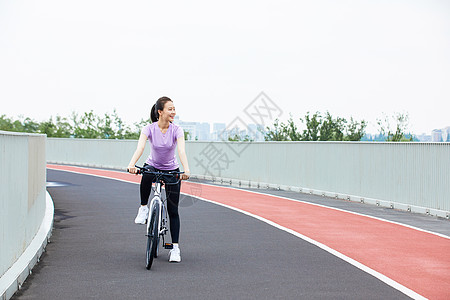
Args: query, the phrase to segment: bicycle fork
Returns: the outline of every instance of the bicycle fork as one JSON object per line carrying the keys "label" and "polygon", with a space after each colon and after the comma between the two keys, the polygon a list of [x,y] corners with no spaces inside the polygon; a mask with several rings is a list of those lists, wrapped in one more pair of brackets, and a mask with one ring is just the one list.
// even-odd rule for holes
{"label": "bicycle fork", "polygon": [[[150,203],[150,209],[152,209],[155,202],[159,202],[159,207],[158,216],[159,214],[158,222],[157,227],[158,225],[158,233],[159,235],[162,239],[163,245],[165,249],[173,249],[173,244],[171,243],[165,243],[165,234],[166,234],[168,230],[167,219],[167,213],[164,205],[162,200],[161,199],[161,184],[156,182],[155,187],[155,194],[153,198]],[[147,225],[147,236],[151,236],[153,232],[150,232],[150,223],[148,220]]]}

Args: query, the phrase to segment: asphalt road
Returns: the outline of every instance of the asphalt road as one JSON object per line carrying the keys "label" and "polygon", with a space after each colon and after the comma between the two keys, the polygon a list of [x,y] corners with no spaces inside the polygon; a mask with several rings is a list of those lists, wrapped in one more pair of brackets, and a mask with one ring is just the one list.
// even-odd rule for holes
{"label": "asphalt road", "polygon": [[[41,260],[14,299],[122,299],[126,298],[163,299],[181,298],[190,299],[403,299],[408,297],[370,275],[315,246],[301,239],[258,220],[227,208],[195,199],[182,199],[191,205],[180,206],[181,226],[180,246],[182,257],[181,264],[168,263],[167,250],[162,250],[149,272],[145,267],[145,227],[133,223],[139,204],[139,185],[91,176],[52,170],[48,170],[48,181],[59,184],[48,188],[55,204],[55,220],[52,238]],[[324,201],[319,196],[316,201]]]}

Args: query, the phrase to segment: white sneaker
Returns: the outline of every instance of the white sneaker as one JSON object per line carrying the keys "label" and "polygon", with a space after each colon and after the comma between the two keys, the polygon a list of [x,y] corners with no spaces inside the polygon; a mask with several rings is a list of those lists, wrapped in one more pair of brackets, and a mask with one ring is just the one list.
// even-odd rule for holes
{"label": "white sneaker", "polygon": [[135,219],[135,223],[138,224],[145,224],[148,217],[149,211],[148,207],[146,206],[141,206],[138,211],[137,217]]}
{"label": "white sneaker", "polygon": [[181,262],[181,257],[180,250],[179,248],[175,248],[169,251],[169,262],[177,262],[177,263]]}

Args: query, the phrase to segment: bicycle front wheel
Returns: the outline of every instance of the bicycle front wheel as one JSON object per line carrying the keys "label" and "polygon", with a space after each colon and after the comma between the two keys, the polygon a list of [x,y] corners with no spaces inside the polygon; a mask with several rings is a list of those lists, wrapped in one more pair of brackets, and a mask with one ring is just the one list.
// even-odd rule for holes
{"label": "bicycle front wheel", "polygon": [[155,202],[151,210],[151,216],[149,220],[149,226],[147,238],[146,261],[146,268],[149,270],[151,267],[153,262],[153,258],[156,257],[156,253],[158,245],[159,235],[159,203]]}

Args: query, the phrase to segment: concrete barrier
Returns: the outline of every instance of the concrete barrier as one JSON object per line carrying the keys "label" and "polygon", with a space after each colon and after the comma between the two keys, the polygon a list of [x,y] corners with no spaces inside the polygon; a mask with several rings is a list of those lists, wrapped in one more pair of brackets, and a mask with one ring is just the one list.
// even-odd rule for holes
{"label": "concrete barrier", "polygon": [[[127,166],[137,146],[137,141],[133,140],[107,140],[85,139],[47,138],[47,161],[53,163],[69,164],[116,169],[125,169]],[[147,147],[138,164],[142,165],[149,153],[149,147]]]}
{"label": "concrete barrier", "polygon": [[53,204],[46,192],[46,135],[12,133],[0,131],[0,221],[0,293],[1,299],[9,299],[21,285],[40,256],[51,232],[53,217]]}

